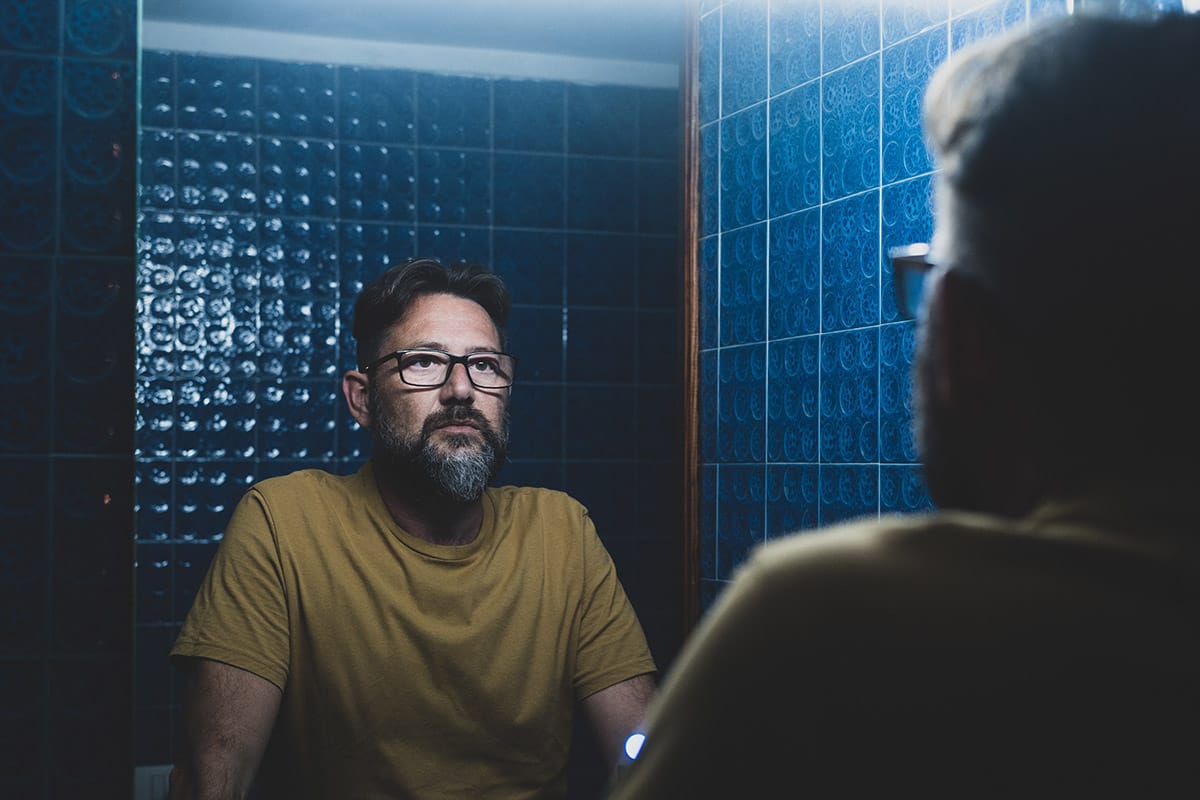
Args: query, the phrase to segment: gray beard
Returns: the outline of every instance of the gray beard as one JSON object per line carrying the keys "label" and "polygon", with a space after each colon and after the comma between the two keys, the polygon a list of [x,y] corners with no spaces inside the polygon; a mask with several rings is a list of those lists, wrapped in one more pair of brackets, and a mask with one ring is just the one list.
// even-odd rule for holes
{"label": "gray beard", "polygon": [[495,450],[485,437],[483,443],[472,447],[468,436],[457,436],[448,437],[447,443],[454,448],[448,453],[441,450],[429,439],[423,436],[423,446],[418,457],[418,463],[424,474],[446,498],[461,503],[470,503],[479,499],[495,474],[497,462]]}
{"label": "gray beard", "polygon": [[[374,443],[373,458],[381,467],[407,482],[425,484],[424,488],[447,501],[464,504],[478,501],[505,461],[508,435],[507,416],[502,420],[499,431],[494,430],[483,415],[468,406],[451,407],[429,417],[416,436],[406,437],[383,411],[377,394],[371,390],[369,398]],[[438,425],[454,418],[471,421],[479,427],[479,438],[464,433],[445,436],[444,448],[432,442],[432,434]]]}

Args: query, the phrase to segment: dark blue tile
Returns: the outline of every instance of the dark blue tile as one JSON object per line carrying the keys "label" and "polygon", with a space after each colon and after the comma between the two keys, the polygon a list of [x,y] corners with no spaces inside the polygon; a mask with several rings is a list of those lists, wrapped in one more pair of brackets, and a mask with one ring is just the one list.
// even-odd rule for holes
{"label": "dark blue tile", "polygon": [[723,580],[729,580],[754,549],[764,541],[766,506],[765,467],[761,465],[749,466],[722,466],[718,479],[718,494],[720,498],[716,531],[716,576]]}
{"label": "dark blue tile", "polygon": [[[171,685],[172,673],[168,655],[176,636],[176,631],[173,625],[139,625],[135,631],[136,662],[135,666],[137,678],[135,688],[135,698],[138,706],[143,708],[167,706],[171,701]],[[169,574],[169,564],[161,569]],[[166,597],[168,604],[170,599],[168,590]]]}
{"label": "dark blue tile", "polygon": [[[332,139],[337,135],[335,86],[336,74],[333,65],[281,62],[261,60],[258,64],[259,74],[259,129],[261,133],[280,136]],[[182,78],[182,64],[179,71]]]}
{"label": "dark blue tile", "polygon": [[415,123],[416,79],[414,74],[402,70],[355,67],[340,67],[338,71],[339,88],[338,97],[339,136],[344,140],[363,141],[389,144],[394,143],[411,145],[415,140]]}
{"label": "dark blue tile", "polygon": [[416,218],[416,182],[417,168],[415,152],[407,148],[375,144],[356,144],[344,143],[339,146],[339,185],[341,214],[344,218],[389,221],[407,221]]}
{"label": "dark blue tile", "polygon": [[563,442],[563,387],[559,384],[546,385],[526,382],[526,373],[522,363],[518,362],[516,384],[510,405],[511,422],[509,456],[517,460],[561,459]]}
{"label": "dark blue tile", "polygon": [[821,198],[820,96],[818,82],[812,82],[774,98],[770,105],[770,211],[773,216],[816,206]]}
{"label": "dark blue tile", "polygon": [[719,343],[720,299],[719,291],[720,287],[720,241],[718,236],[710,236],[701,240],[699,258],[699,284],[700,306],[699,310],[700,344],[703,348],[717,347]]}
{"label": "dark blue tile", "polygon": [[878,328],[867,328],[821,336],[819,401],[820,415],[820,459],[822,463],[856,463],[876,461],[878,452]]}
{"label": "dark blue tile", "polygon": [[51,364],[45,355],[50,352],[51,332],[51,317],[48,309],[42,308],[19,316],[7,314],[0,316],[0,386],[16,386],[34,384],[46,386]]}
{"label": "dark blue tile", "polygon": [[718,233],[720,229],[720,124],[710,124],[700,129],[699,187],[699,224],[701,234],[706,236]]}
{"label": "dark blue tile", "polygon": [[144,50],[142,54],[142,99],[141,122],[143,126],[158,128],[173,128],[176,123],[176,85],[175,53],[167,51]]}
{"label": "dark blue tile", "polygon": [[7,46],[16,50],[54,52],[58,47],[62,21],[60,14],[60,4],[39,2],[31,3],[18,0],[9,0],[5,4],[5,16],[8,23],[0,26],[0,36]]}
{"label": "dark blue tile", "polygon": [[921,468],[914,465],[883,465],[880,469],[880,509],[882,513],[891,512],[906,513],[930,511],[935,508],[928,491]]}
{"label": "dark blue tile", "polygon": [[638,229],[640,233],[671,234],[678,230],[681,211],[679,200],[679,167],[674,161],[651,161],[643,160],[638,162],[637,172],[638,206]]}
{"label": "dark blue tile", "polygon": [[567,300],[570,305],[597,305],[631,307],[635,304],[637,285],[637,237],[625,234],[604,234],[576,233],[567,235]]}
{"label": "dark blue tile", "polygon": [[874,0],[823,0],[822,5],[822,47],[823,69],[828,73],[880,49],[880,4]]}
{"label": "dark blue tile", "polygon": [[333,387],[323,380],[314,381],[286,380],[281,383],[266,385],[260,393],[258,417],[259,442],[262,458],[317,459],[330,458],[334,455],[334,413],[338,398]]}
{"label": "dark blue tile", "polygon": [[635,155],[638,135],[637,118],[637,89],[621,86],[568,84],[567,89],[567,152],[574,155],[631,157]]}
{"label": "dark blue tile", "polygon": [[487,228],[464,228],[440,225],[435,227],[427,224],[419,229],[417,239],[417,252],[424,257],[435,257],[447,262],[470,262],[487,264],[491,262],[491,251]]}
{"label": "dark blue tile", "polygon": [[879,56],[875,55],[851,66],[828,75],[822,83],[824,181],[822,198],[827,202],[880,185],[880,134],[879,103],[880,91]]}
{"label": "dark blue tile", "polygon": [[637,491],[637,473],[633,464],[625,462],[611,463],[589,463],[567,462],[566,467],[567,482],[571,495],[586,507],[598,533],[614,558],[619,574],[633,574],[635,565],[632,560],[634,540],[629,535],[636,525]]}
{"label": "dark blue tile", "polygon": [[681,294],[679,253],[677,238],[670,236],[639,236],[637,245],[638,281],[638,304],[640,308],[678,308]]}
{"label": "dark blue tile", "polygon": [[[181,126],[189,129],[254,133],[258,124],[257,70],[253,59],[179,54],[176,58],[177,119]],[[145,85],[147,67],[143,62],[143,85]],[[272,107],[271,112],[278,113],[280,109]]]}
{"label": "dark blue tile", "polygon": [[921,108],[927,83],[934,70],[946,60],[948,49],[946,31],[943,25],[883,51],[882,102],[882,134],[883,138],[882,181],[886,183],[928,172],[933,169],[932,158],[925,144],[921,121]]}
{"label": "dark blue tile", "polygon": [[699,514],[701,530],[710,534],[699,541],[698,566],[701,578],[711,580],[716,578],[716,549],[715,545],[717,532],[717,496],[719,471],[724,468],[706,465],[699,469]]}
{"label": "dark blue tile", "polygon": [[489,81],[480,78],[419,73],[417,77],[417,99],[418,143],[423,146],[483,148],[490,145],[492,140],[490,121],[491,90]]}
{"label": "dark blue tile", "polygon": [[871,191],[825,206],[822,222],[822,330],[826,332],[879,324],[880,271],[881,257],[879,246],[879,192]]}
{"label": "dark blue tile", "polygon": [[568,312],[566,375],[567,381],[583,383],[631,383],[635,380],[637,364],[637,316],[632,310],[572,308]]}
{"label": "dark blue tile", "polygon": [[501,79],[493,83],[495,130],[495,148],[502,149],[555,153],[565,152],[565,84],[558,81]]}
{"label": "dark blue tile", "polygon": [[491,193],[491,159],[487,153],[461,150],[438,150],[422,148],[417,150],[418,160],[418,220],[423,223],[486,225],[492,221]]}
{"label": "dark blue tile", "polygon": [[558,231],[529,231],[494,228],[492,232],[493,269],[504,279],[514,303],[533,305],[540,304],[560,305],[564,302],[563,291],[566,252],[566,236]]}
{"label": "dark blue tile", "polygon": [[[135,578],[136,582],[135,599],[135,614],[138,623],[167,623],[173,621],[173,600],[171,588],[172,572],[172,548],[168,543],[155,543],[136,544],[136,553]],[[139,640],[145,629],[139,629]]]}
{"label": "dark blue tile", "polygon": [[820,507],[819,482],[819,467],[815,464],[767,465],[767,507],[766,538],[771,539],[789,535],[817,527]]}
{"label": "dark blue tile", "polygon": [[814,336],[770,342],[768,357],[768,373],[767,424],[769,432],[767,458],[769,462],[814,463],[818,460],[818,426],[819,420],[818,391],[820,379],[818,339]]}
{"label": "dark blue tile", "polygon": [[775,95],[819,77],[821,65],[821,0],[792,0],[777,7],[772,5],[770,17],[770,94]]}
{"label": "dark blue tile", "polygon": [[[648,462],[665,462],[670,468],[671,478],[677,478],[679,468],[672,459],[677,459],[681,449],[683,419],[679,409],[680,391],[677,386],[642,386],[638,390],[637,454],[642,464],[648,466]],[[669,509],[660,509],[660,513],[674,516],[680,506],[676,504]],[[648,504],[647,511],[654,507]]]}
{"label": "dark blue tile", "polygon": [[[699,398],[701,459],[703,463],[709,464],[721,461],[718,444],[719,426],[718,392],[719,388],[719,350],[705,350],[700,353],[699,376]],[[702,530],[711,531],[711,527],[706,526]]]}
{"label": "dark blue tile", "polygon": [[761,223],[724,235],[721,247],[720,298],[721,345],[741,344],[766,341],[767,287],[767,224]]}
{"label": "dark blue tile", "polygon": [[574,229],[632,232],[636,227],[635,204],[630,196],[630,189],[636,185],[635,161],[626,159],[579,157],[568,158],[567,226]]}
{"label": "dark blue tile", "polygon": [[566,480],[563,474],[565,470],[563,462],[557,458],[553,460],[533,461],[508,461],[495,480],[493,485],[500,486],[510,485],[517,486],[531,486],[565,491]]}
{"label": "dark blue tile", "polygon": [[635,422],[636,393],[632,388],[616,386],[568,386],[566,388],[566,454],[568,459],[633,459],[636,455],[636,443],[630,433]]}
{"label": "dark blue tile", "polygon": [[806,211],[772,220],[770,227],[769,260],[769,329],[771,338],[782,338],[818,332],[820,328],[820,268],[821,264],[820,209],[810,209]]}
{"label": "dark blue tile", "polygon": [[495,209],[495,224],[501,226],[547,228],[561,228],[564,222],[565,161],[562,156],[519,153],[496,153],[494,157]]}
{"label": "dark blue tile", "polygon": [[638,336],[638,382],[642,384],[677,384],[681,378],[680,348],[681,332],[677,312],[672,311],[640,311],[637,316]]}
{"label": "dark blue tile", "polygon": [[517,367],[521,381],[537,381],[560,380],[562,376],[562,365],[564,346],[562,308],[542,308],[517,305],[513,307],[508,327],[509,351],[518,357]]}
{"label": "dark blue tile", "polygon": [[721,74],[721,11],[701,17],[699,34],[698,73],[698,111],[699,121],[703,124],[715,121],[721,116],[720,98]]}
{"label": "dark blue tile", "polygon": [[765,345],[759,344],[720,350],[718,371],[719,387],[717,439],[718,458],[725,463],[759,463],[765,459],[766,409],[766,370]]}
{"label": "dark blue tile", "polygon": [[679,147],[679,92],[675,89],[645,88],[638,90],[638,141],[637,152],[640,158],[654,158],[677,159]]}
{"label": "dark blue tile", "polygon": [[71,55],[119,57],[132,59],[136,56],[139,4],[134,0],[66,0],[64,10],[65,51]]}
{"label": "dark blue tile", "polygon": [[859,465],[823,465],[819,467],[820,479],[820,508],[819,525],[825,526],[860,517],[878,515],[879,503],[879,489],[878,466],[873,464]]}
{"label": "dark blue tile", "polygon": [[766,4],[763,0],[747,0],[741,3],[725,5],[722,10],[723,19],[721,41],[721,114],[727,116],[766,98],[768,79],[767,15]]}
{"label": "dark blue tile", "polygon": [[880,328],[879,381],[879,461],[893,463],[917,463],[918,459],[912,431],[913,408],[911,375],[915,325],[911,320],[894,325],[885,325]]}
{"label": "dark blue tile", "polygon": [[721,195],[720,226],[722,231],[732,230],[754,222],[765,220],[767,216],[767,108],[764,103],[722,120],[720,130],[720,187]]}

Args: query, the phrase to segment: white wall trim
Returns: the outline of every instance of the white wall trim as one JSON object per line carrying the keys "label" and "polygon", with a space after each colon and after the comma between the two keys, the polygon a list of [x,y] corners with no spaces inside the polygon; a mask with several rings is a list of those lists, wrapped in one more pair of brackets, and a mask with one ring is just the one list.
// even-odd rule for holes
{"label": "white wall trim", "polygon": [[505,78],[548,79],[577,83],[608,84],[654,88],[677,88],[679,71],[676,64],[579,57],[505,50],[429,45],[327,37],[232,27],[165,22],[146,19],[142,22],[141,45],[144,49],[315,63],[328,63]]}

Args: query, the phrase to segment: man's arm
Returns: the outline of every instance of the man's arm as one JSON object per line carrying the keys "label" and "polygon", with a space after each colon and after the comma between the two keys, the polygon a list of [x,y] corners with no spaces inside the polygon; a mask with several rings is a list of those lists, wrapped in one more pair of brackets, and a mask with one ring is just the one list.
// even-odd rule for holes
{"label": "man's arm", "polygon": [[190,664],[183,706],[184,752],[172,771],[170,778],[169,800],[240,800],[246,796],[265,750],[277,716],[282,696],[280,689],[267,680],[247,671],[213,660],[197,658]]}
{"label": "man's arm", "polygon": [[625,739],[642,725],[647,707],[656,690],[656,681],[653,672],[630,678],[594,693],[582,700],[582,705],[591,723],[610,769],[621,762]]}

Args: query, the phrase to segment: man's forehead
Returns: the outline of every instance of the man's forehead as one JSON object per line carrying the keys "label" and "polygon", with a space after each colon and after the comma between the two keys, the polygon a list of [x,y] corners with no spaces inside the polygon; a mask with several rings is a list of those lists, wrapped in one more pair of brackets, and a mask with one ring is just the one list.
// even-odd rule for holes
{"label": "man's forehead", "polygon": [[[415,298],[404,315],[391,328],[387,337],[390,342],[405,347],[429,347],[438,349],[473,350],[499,348],[500,337],[494,322],[482,306],[470,299],[450,294],[427,294]],[[396,339],[406,340],[397,343]]]}

